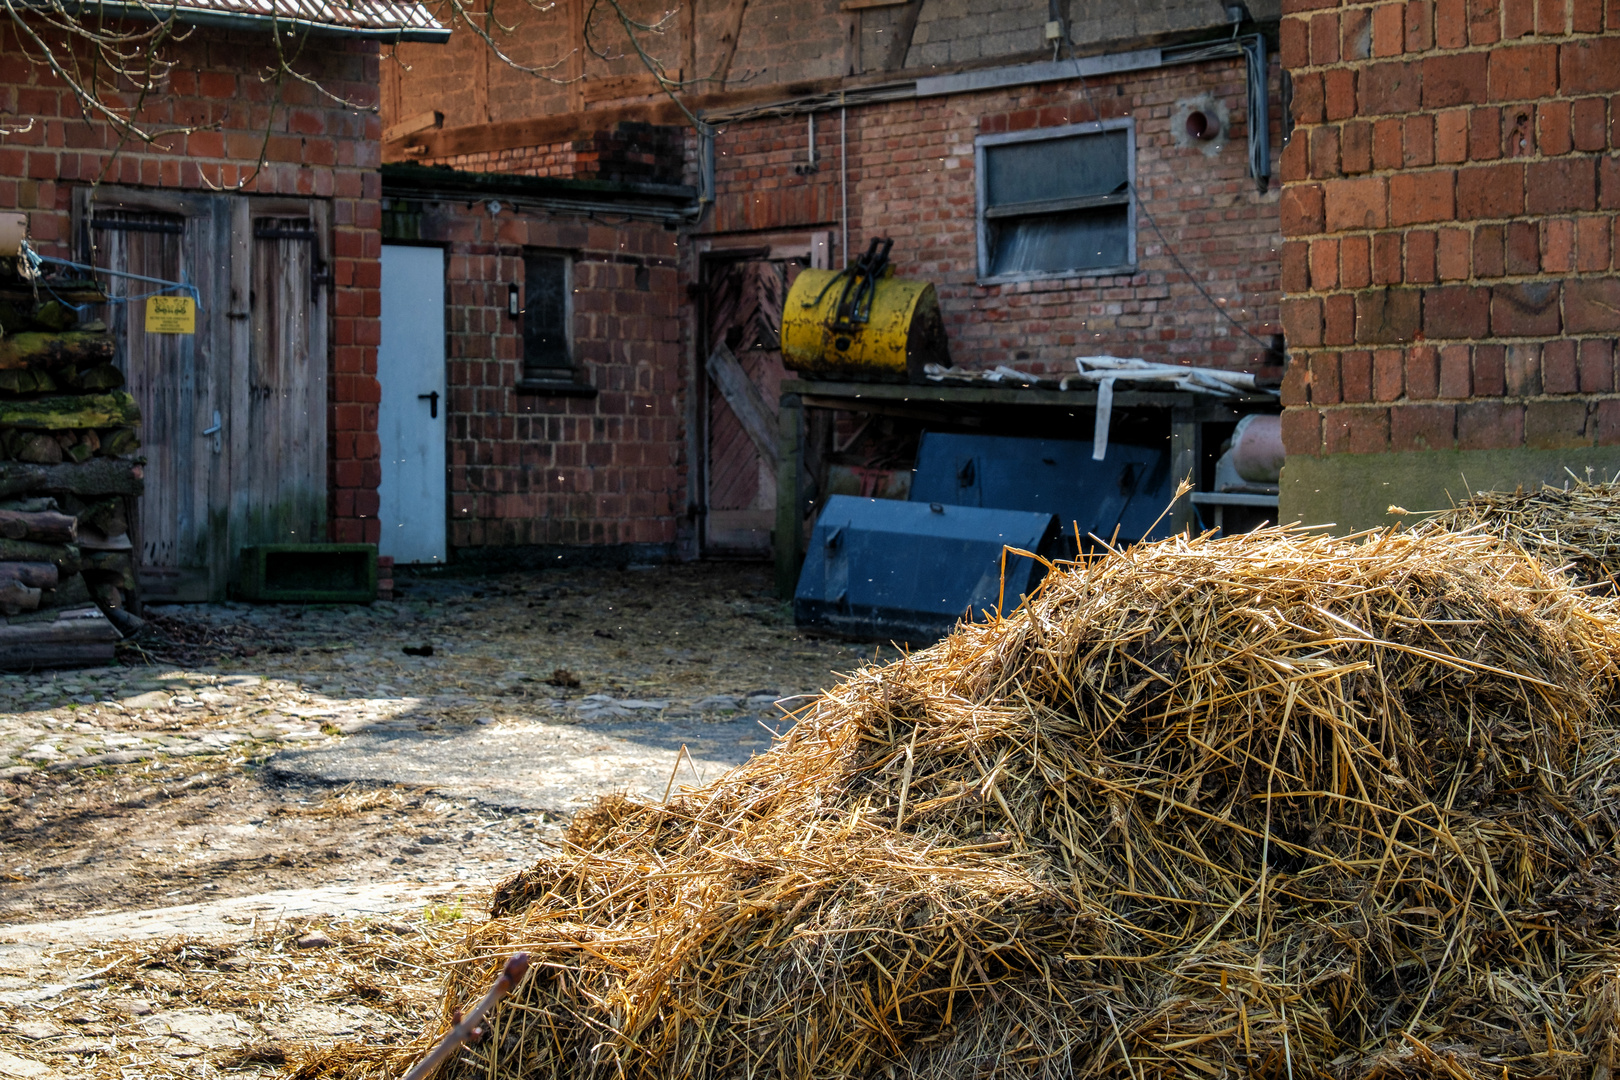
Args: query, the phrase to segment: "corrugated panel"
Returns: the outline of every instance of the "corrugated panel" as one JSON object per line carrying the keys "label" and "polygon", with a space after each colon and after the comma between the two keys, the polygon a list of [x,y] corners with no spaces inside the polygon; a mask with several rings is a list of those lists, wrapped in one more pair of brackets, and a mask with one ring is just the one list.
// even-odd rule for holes
{"label": "corrugated panel", "polygon": [[206,25],[249,22],[290,24],[333,33],[379,37],[409,41],[443,41],[451,31],[433,17],[423,5],[402,0],[258,0],[188,0],[150,5],[132,2],[95,3],[95,10],[112,13],[120,10],[149,17],[167,18],[171,13],[181,21]]}

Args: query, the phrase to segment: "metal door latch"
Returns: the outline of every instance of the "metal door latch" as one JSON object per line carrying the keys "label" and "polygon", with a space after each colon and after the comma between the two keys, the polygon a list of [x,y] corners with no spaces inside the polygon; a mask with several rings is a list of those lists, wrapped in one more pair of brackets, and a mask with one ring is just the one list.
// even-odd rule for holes
{"label": "metal door latch", "polygon": [[222,418],[219,410],[214,410],[212,418],[212,425],[201,432],[204,437],[213,436],[213,453],[218,454],[222,453]]}
{"label": "metal door latch", "polygon": [[426,394],[419,394],[417,399],[429,401],[430,407],[430,418],[436,419],[440,394],[436,391]]}
{"label": "metal door latch", "polygon": [[311,301],[318,300],[322,288],[330,290],[334,284],[334,274],[331,266],[325,259],[315,258],[313,262],[311,274]]}

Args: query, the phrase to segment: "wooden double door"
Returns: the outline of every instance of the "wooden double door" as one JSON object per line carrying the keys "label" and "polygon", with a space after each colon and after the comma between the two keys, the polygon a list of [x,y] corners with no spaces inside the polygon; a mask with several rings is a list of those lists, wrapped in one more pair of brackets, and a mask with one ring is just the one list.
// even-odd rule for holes
{"label": "wooden double door", "polygon": [[[148,602],[189,602],[224,599],[243,546],[326,540],[327,492],[327,331],[329,218],[326,203],[306,200],[203,193],[166,193],[102,187],[75,191],[74,220],[80,259],[114,273],[101,275],[110,299],[104,315],[119,344],[118,363],[141,410],[145,484],[134,527],[141,587]],[[197,303],[194,333],[150,332],[146,324],[144,297],[162,288],[142,278],[193,285]]]}

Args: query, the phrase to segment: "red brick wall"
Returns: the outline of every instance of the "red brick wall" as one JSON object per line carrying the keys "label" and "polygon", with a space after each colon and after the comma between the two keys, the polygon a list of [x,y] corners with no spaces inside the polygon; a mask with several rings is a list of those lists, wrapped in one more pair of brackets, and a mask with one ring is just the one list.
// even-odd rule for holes
{"label": "red brick wall", "polygon": [[[609,226],[582,219],[502,211],[493,221],[482,203],[443,202],[424,205],[420,239],[448,243],[450,486],[451,546],[674,544],[685,507],[684,340],[679,319],[676,234],[655,223],[633,222]],[[573,251],[573,356],[582,379],[599,391],[594,398],[548,396],[520,391],[522,326],[507,316],[507,285],[523,281],[522,251],[525,246]]]}
{"label": "red brick wall", "polygon": [[[1098,353],[1234,368],[1254,368],[1266,350],[1235,329],[1176,266],[1143,215],[1139,215],[1136,274],[978,285],[974,148],[976,135],[1096,120],[1079,82],[1063,82],[851,108],[848,115],[850,247],[858,253],[871,235],[892,236],[898,273],[937,282],[955,363],[973,368],[1012,364],[1031,370],[1069,371],[1076,355]],[[1090,94],[1104,118],[1135,117],[1137,185],[1146,206],[1194,277],[1241,326],[1265,342],[1279,329],[1278,193],[1259,194],[1247,171],[1245,79],[1242,61],[1218,61],[1089,80]],[[793,172],[805,159],[808,135],[803,117],[731,124],[717,142],[717,201],[707,227],[716,234],[812,227],[839,230],[839,117],[835,110],[818,117],[819,172],[803,178]],[[1177,147],[1171,122],[1178,103],[1208,93],[1230,109],[1230,135],[1218,154],[1207,158],[1199,147]],[[1273,146],[1281,143],[1273,73]]]}
{"label": "red brick wall", "polygon": [[1598,0],[1414,0],[1408,3],[1340,3],[1336,0],[1284,0],[1282,59],[1294,76],[1297,129],[1283,157],[1283,315],[1291,357],[1284,389],[1284,438],[1290,455],[1449,449],[1561,448],[1620,444],[1620,401],[1615,394],[1615,338],[1620,332],[1620,237],[1614,233],[1620,193],[1620,4]]}
{"label": "red brick wall", "polygon": [[687,127],[621,121],[610,128],[567,141],[438,157],[412,156],[410,162],[427,166],[446,166],[460,171],[572,179],[594,179],[618,182],[679,184],[685,182]]}
{"label": "red brick wall", "polygon": [[[300,70],[355,107],[340,107],[307,85],[290,79],[278,88],[258,76],[275,62],[266,33],[193,28],[185,41],[172,45],[167,93],[153,96],[142,120],[151,125],[203,126],[207,129],[146,144],[131,140],[113,157],[118,138],[104,124],[87,124],[71,95],[43,69],[23,63],[16,30],[7,22],[0,31],[0,118],[12,129],[18,117],[36,120],[31,128],[0,136],[0,208],[28,211],[31,235],[43,253],[68,257],[72,189],[100,178],[107,183],[169,189],[218,190],[246,182],[243,192],[322,198],[331,202],[334,291],[331,298],[329,401],[330,533],[335,540],[375,542],[378,468],[376,352],[380,303],[379,165],[378,64],[376,44],[341,38],[310,38],[300,54]],[[262,146],[269,157],[264,169],[252,172]]]}

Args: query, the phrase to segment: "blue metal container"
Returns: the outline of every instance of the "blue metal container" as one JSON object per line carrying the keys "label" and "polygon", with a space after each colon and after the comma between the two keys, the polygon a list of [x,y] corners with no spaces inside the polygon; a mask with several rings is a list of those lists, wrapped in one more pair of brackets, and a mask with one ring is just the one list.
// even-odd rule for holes
{"label": "blue metal container", "polygon": [[937,640],[967,613],[977,620],[994,611],[1001,596],[1007,612],[1013,610],[1040,579],[1041,564],[1027,557],[1007,555],[1004,592],[1002,576],[1003,547],[1039,551],[1055,539],[1058,524],[1051,513],[833,496],[827,502],[815,526],[794,600],[796,622],[854,636],[887,638],[921,644]]}
{"label": "blue metal container", "polygon": [[1167,537],[1171,530],[1165,510],[1174,492],[1167,450],[1111,442],[1104,461],[1091,460],[1092,442],[924,432],[921,439],[910,497],[914,502],[1024,510],[1055,515],[1062,535],[1072,540],[1076,522],[1080,533],[1111,541],[1117,528],[1120,543]]}

